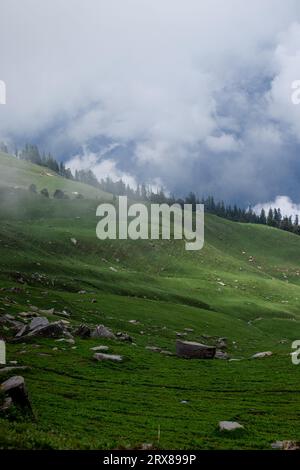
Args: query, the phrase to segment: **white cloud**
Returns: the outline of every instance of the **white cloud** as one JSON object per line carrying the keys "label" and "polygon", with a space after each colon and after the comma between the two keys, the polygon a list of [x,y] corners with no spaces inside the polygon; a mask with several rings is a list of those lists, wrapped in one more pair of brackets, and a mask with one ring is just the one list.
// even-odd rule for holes
{"label": "white cloud", "polygon": [[222,134],[219,136],[208,136],[205,141],[206,145],[208,149],[215,153],[230,152],[235,152],[239,150],[240,148],[240,144],[234,136],[229,134]]}
{"label": "white cloud", "polygon": [[300,218],[300,204],[295,203],[287,196],[276,196],[275,200],[263,203],[260,203],[256,205],[253,209],[258,215],[260,213],[262,208],[264,209],[267,214],[270,208],[275,209],[276,207],[276,209],[280,208],[281,214],[284,216],[293,216],[298,215]]}
{"label": "white cloud", "polygon": [[[247,196],[268,197],[263,180],[272,161],[278,161],[283,145],[291,138],[297,139],[300,134],[300,106],[291,105],[291,82],[300,78],[300,5],[298,0],[244,0],[187,0],[165,0],[161,2],[150,0],[63,0],[1,0],[0,35],[1,79],[7,83],[7,105],[0,107],[0,137],[32,140],[41,136],[62,151],[72,146],[89,148],[90,141],[101,138],[126,146],[133,143],[131,155],[125,154],[132,166],[126,172],[152,181],[157,177],[171,189],[193,183],[199,168],[198,184],[204,192],[218,190],[221,195],[241,194],[247,189]],[[121,173],[120,156],[111,155],[106,160],[113,161],[112,173]],[[92,166],[90,151],[74,158],[87,160]]]}
{"label": "white cloud", "polygon": [[113,181],[117,181],[121,179],[132,188],[136,188],[137,184],[134,178],[129,173],[120,171],[117,167],[116,162],[112,159],[104,157],[111,149],[110,145],[106,150],[99,153],[90,152],[87,148],[84,148],[83,154],[77,155],[73,157],[67,163],[66,161],[66,166],[71,169],[71,170],[74,175],[75,170],[84,170],[91,169],[99,180],[107,178],[105,177],[110,177]]}

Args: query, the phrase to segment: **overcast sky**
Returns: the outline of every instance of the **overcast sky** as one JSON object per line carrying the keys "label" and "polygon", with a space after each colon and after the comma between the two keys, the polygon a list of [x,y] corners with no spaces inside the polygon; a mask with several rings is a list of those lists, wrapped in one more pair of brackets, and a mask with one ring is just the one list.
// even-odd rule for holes
{"label": "overcast sky", "polygon": [[121,176],[131,184],[140,181],[163,185],[170,191],[179,194],[194,190],[199,194],[214,194],[219,198],[243,204],[271,201],[279,195],[289,196],[295,203],[300,203],[299,185],[300,177],[300,106],[291,103],[292,81],[300,79],[300,2],[295,0],[25,0],[0,0],[0,79],[7,83],[7,105],[0,105],[0,139],[19,144],[26,141],[38,143],[42,149],[53,151],[58,158],[69,161],[72,167],[92,167],[99,177],[109,174],[116,178]]}

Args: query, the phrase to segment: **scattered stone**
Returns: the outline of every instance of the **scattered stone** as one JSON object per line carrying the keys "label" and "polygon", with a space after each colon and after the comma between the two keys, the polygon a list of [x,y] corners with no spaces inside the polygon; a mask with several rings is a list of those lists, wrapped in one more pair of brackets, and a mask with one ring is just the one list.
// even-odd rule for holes
{"label": "scattered stone", "polygon": [[226,349],[227,347],[227,338],[218,338],[216,342],[216,347],[219,349]]}
{"label": "scattered stone", "polygon": [[189,402],[186,400],[181,400],[180,404],[181,403],[182,404],[186,404]]}
{"label": "scattered stone", "polygon": [[115,337],[115,336],[111,330],[103,325],[98,325],[91,333],[91,337],[94,338],[109,338],[114,339]]}
{"label": "scattered stone", "polygon": [[53,315],[55,313],[55,309],[53,308],[49,309],[45,309],[39,310],[39,313],[43,315]]}
{"label": "scattered stone", "polygon": [[144,348],[153,352],[158,352],[159,354],[162,350],[161,348],[154,346],[147,346]]}
{"label": "scattered stone", "polygon": [[72,238],[70,239],[72,244],[75,245],[77,245],[77,240],[74,238]]}
{"label": "scattered stone", "polygon": [[285,440],[283,441],[277,441],[271,444],[271,446],[273,449],[282,450],[300,450],[300,442],[294,441]]}
{"label": "scattered stone", "polygon": [[123,361],[123,357],[119,355],[115,355],[100,353],[95,353],[93,357],[98,361],[106,361],[121,362]]}
{"label": "scattered stone", "polygon": [[91,303],[97,303],[97,301],[94,297],[91,301]]}
{"label": "scattered stone", "polygon": [[78,291],[78,294],[82,294],[82,295],[87,293],[87,291],[85,290],[82,290]]}
{"label": "scattered stone", "polygon": [[[55,312],[55,315],[66,317],[68,317],[68,318],[72,315],[64,310],[61,312]],[[65,322],[67,320],[61,320]]]}
{"label": "scattered stone", "polygon": [[141,450],[152,450],[153,448],[153,444],[151,443],[143,443],[141,446]]}
{"label": "scattered stone", "polygon": [[119,332],[117,333],[116,334],[117,339],[121,341],[125,341],[132,342],[132,338],[126,333]]}
{"label": "scattered stone", "polygon": [[27,325],[23,325],[20,329],[16,335],[16,338],[18,338],[28,333],[29,331],[29,326]]}
{"label": "scattered stone", "polygon": [[109,347],[104,345],[99,345],[101,346],[97,346],[90,348],[92,351],[102,351],[102,352],[110,350],[109,349]]}
{"label": "scattered stone", "polygon": [[20,340],[21,339],[24,341],[33,337],[57,338],[58,338],[62,336],[71,336],[69,332],[66,329],[65,325],[64,325],[59,321],[51,323],[48,324],[48,325],[37,328],[31,331],[27,334],[26,335],[16,339],[16,340]]}
{"label": "scattered stone", "polygon": [[117,269],[113,267],[110,267],[109,269],[114,272],[117,272]]}
{"label": "scattered stone", "polygon": [[73,339],[60,338],[55,340],[57,342],[65,342],[71,344],[75,344],[75,340]]}
{"label": "scattered stone", "polygon": [[74,331],[74,335],[79,336],[82,338],[90,338],[91,336],[91,331],[90,327],[84,324],[82,324]]}
{"label": "scattered stone", "polygon": [[261,358],[268,357],[272,356],[273,353],[270,351],[264,351],[266,352],[261,352],[257,353],[252,356],[253,359],[257,359]]}
{"label": "scattered stone", "polygon": [[10,397],[6,397],[4,400],[4,401],[0,408],[3,411],[5,411],[9,409],[13,404],[12,398]]}
{"label": "scattered stone", "polygon": [[225,352],[219,349],[217,349],[215,355],[215,359],[229,360],[227,359],[229,359],[229,355]]}
{"label": "scattered stone", "polygon": [[245,427],[237,422],[229,421],[220,421],[219,424],[219,430],[222,431],[234,431],[238,429],[242,429]]}
{"label": "scattered stone", "polygon": [[186,332],[182,333],[178,332],[176,332],[176,336],[179,338],[186,336],[188,334]]}
{"label": "scattered stone", "polygon": [[21,376],[14,376],[2,383],[0,388],[4,393],[10,397],[14,404],[23,408],[28,408],[32,411],[31,405],[29,400],[24,378]]}
{"label": "scattered stone", "polygon": [[21,312],[17,315],[20,317],[25,318],[30,318],[34,316],[36,316],[35,312],[31,312],[33,311],[29,312]]}
{"label": "scattered stone", "polygon": [[184,328],[184,331],[189,333],[194,332],[194,329],[190,328]]}
{"label": "scattered stone", "polygon": [[31,331],[37,328],[42,327],[49,325],[49,322],[47,318],[45,317],[36,317],[32,319],[29,326],[29,330]]}
{"label": "scattered stone", "polygon": [[137,320],[136,320],[132,319],[134,320],[129,320],[129,323],[133,324],[137,324],[141,323]]}
{"label": "scattered stone", "polygon": [[210,346],[195,342],[176,340],[176,350],[177,356],[190,359],[210,359],[214,358],[216,352],[216,348],[214,346]]}
{"label": "scattered stone", "polygon": [[161,349],[160,354],[167,356],[172,356],[175,355],[171,352],[167,350],[162,350]]}

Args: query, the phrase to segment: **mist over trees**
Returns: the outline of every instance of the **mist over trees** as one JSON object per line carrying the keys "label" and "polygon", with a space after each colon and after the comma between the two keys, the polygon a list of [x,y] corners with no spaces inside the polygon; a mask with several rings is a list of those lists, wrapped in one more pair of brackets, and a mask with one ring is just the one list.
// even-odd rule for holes
{"label": "mist over trees", "polygon": [[[181,205],[190,204],[196,209],[196,204],[204,204],[206,212],[235,222],[261,224],[291,232],[300,235],[299,217],[296,215],[293,220],[292,216],[282,216],[280,208],[270,208],[267,214],[263,208],[259,215],[254,212],[251,207],[246,208],[241,208],[236,205],[227,205],[222,201],[215,201],[213,196],[199,198],[194,192],[190,192],[186,197],[182,198],[166,195],[162,187],[154,191],[151,186],[143,184],[138,184],[135,190],[121,180],[113,181],[109,176],[99,181],[93,171],[89,169],[76,170],[74,176],[69,168],[66,168],[64,163],[56,160],[51,153],[41,153],[37,145],[27,144],[21,151],[15,150],[15,156],[20,159],[25,160],[49,169],[65,178],[87,184],[115,195],[125,195],[134,200],[141,201],[147,201],[160,204],[165,203],[170,205],[176,203]],[[0,141],[0,151],[8,154],[8,146],[4,143]]]}

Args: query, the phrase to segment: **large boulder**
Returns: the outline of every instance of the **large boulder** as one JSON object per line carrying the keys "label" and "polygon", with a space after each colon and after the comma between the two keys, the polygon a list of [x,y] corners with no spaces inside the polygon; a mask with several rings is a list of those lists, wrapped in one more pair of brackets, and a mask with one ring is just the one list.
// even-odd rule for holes
{"label": "large boulder", "polygon": [[57,322],[50,323],[44,326],[41,326],[36,328],[25,335],[15,339],[15,341],[20,341],[20,340],[24,341],[29,340],[34,337],[55,338],[59,338],[64,336],[67,337],[72,338],[72,336],[67,330],[65,325],[60,321],[55,321]]}
{"label": "large boulder", "polygon": [[24,378],[21,376],[14,376],[2,383],[0,388],[3,393],[9,397],[10,397],[14,404],[22,408],[27,408],[31,410],[31,405],[29,400]]}
{"label": "large boulder", "polygon": [[176,340],[176,352],[177,356],[190,359],[210,359],[214,358],[216,352],[216,348],[214,346],[210,346],[195,342]]}
{"label": "large boulder", "polygon": [[132,337],[126,333],[121,332],[117,332],[116,335],[117,339],[121,341],[133,342],[132,341]]}
{"label": "large boulder", "polygon": [[108,328],[103,325],[97,325],[93,331],[92,330],[91,337],[94,338],[109,338],[114,339],[116,338],[112,331]]}

